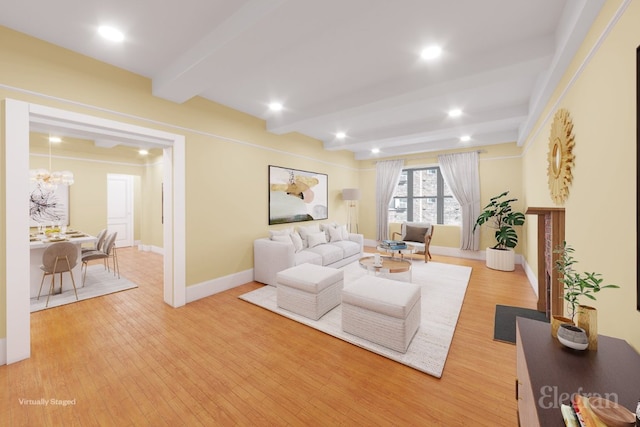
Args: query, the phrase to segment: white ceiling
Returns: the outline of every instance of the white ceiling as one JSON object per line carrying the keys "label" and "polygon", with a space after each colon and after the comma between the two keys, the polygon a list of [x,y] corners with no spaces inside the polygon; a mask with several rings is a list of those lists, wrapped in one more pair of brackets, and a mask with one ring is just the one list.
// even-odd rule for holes
{"label": "white ceiling", "polygon": [[[266,120],[268,131],[278,134],[297,132],[322,140],[327,150],[352,150],[359,159],[514,142],[522,143],[605,0],[274,0],[106,0],[101,2],[81,0],[22,0],[0,4],[0,24],[152,79],[154,95],[180,104],[197,95]],[[119,45],[100,39],[95,30],[103,23],[122,28],[127,39]],[[442,45],[444,55],[431,63],[420,58],[420,51],[432,43]],[[281,102],[285,109],[276,113],[267,108],[271,101]],[[462,117],[450,118],[446,112],[454,107],[463,109]],[[335,137],[339,130],[348,134],[343,141]],[[469,142],[459,142],[461,135],[472,136]],[[371,148],[380,148],[380,154],[371,154]]]}

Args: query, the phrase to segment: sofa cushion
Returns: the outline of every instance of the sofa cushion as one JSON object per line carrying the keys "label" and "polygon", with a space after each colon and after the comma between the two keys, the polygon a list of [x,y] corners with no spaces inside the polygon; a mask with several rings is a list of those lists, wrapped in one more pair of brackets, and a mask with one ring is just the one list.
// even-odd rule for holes
{"label": "sofa cushion", "polygon": [[303,250],[294,254],[294,265],[300,265],[306,263],[314,264],[319,265],[323,265],[323,259],[321,255],[317,253],[312,252],[309,250]]}
{"label": "sofa cushion", "polygon": [[278,230],[269,230],[269,235],[272,240],[276,240],[272,238],[275,236],[287,236],[293,233],[293,227],[288,227],[290,228],[286,228]]}
{"label": "sofa cushion", "polygon": [[308,234],[307,237],[308,248],[313,248],[317,246],[322,244],[326,244],[327,242],[326,236],[324,232],[317,232],[319,233]]}
{"label": "sofa cushion", "polygon": [[290,235],[290,237],[294,245],[295,251],[296,252],[300,252],[303,248],[303,242],[298,232],[295,232]]}
{"label": "sofa cushion", "polygon": [[312,252],[321,256],[322,260],[322,265],[325,266],[339,261],[343,259],[343,251],[341,248],[331,244],[322,244],[308,249],[302,252]]}
{"label": "sofa cushion", "polygon": [[273,235],[272,237],[271,235],[271,240],[280,242],[285,243],[293,243],[290,237],[290,235]]}
{"label": "sofa cushion", "polygon": [[343,258],[347,258],[354,255],[360,253],[360,246],[358,243],[348,240],[340,240],[342,241],[334,242],[330,243],[330,245],[338,247],[343,251]]}

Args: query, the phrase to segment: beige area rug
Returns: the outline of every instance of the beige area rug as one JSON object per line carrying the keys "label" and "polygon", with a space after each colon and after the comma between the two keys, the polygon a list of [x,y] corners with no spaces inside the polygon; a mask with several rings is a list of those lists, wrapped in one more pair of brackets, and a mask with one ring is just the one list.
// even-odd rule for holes
{"label": "beige area rug", "polygon": [[[78,301],[76,299],[73,289],[64,292],[60,294],[55,294],[50,296],[48,307],[45,307],[47,298],[48,286],[50,283],[50,276],[46,278],[39,301],[36,297],[30,299],[30,311],[34,312],[80,301],[105,295],[138,287],[138,285],[121,276],[120,279],[111,272],[105,270],[104,266],[100,264],[88,266],[84,288],[82,285],[82,277],[74,277],[76,284],[78,296]],[[69,278],[65,276],[65,281]]]}
{"label": "beige area rug", "polygon": [[[420,326],[409,347],[407,352],[403,354],[342,331],[341,324],[341,305],[335,308],[316,321],[307,318],[277,307],[276,288],[268,285],[238,297],[244,300],[368,350],[438,378],[442,376],[444,367],[470,277],[472,268],[433,262],[412,261],[412,282],[422,286],[421,304],[422,316]],[[362,276],[368,273],[356,263],[343,267],[345,286]]]}

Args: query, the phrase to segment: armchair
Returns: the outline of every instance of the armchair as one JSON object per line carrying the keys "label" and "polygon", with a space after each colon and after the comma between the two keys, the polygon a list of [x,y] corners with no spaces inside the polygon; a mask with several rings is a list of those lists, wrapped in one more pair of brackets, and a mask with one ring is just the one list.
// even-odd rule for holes
{"label": "armchair", "polygon": [[424,252],[425,262],[432,258],[429,250],[430,243],[433,235],[434,229],[433,225],[429,223],[409,222],[403,222],[401,226],[401,232],[393,232],[392,237],[393,240],[400,240],[417,248],[417,252],[422,253]]}

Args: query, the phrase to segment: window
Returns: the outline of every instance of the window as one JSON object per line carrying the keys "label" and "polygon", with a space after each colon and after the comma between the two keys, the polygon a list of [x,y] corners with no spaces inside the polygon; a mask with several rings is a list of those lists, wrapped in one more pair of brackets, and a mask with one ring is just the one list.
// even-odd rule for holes
{"label": "window", "polygon": [[428,168],[407,169],[403,170],[389,207],[389,222],[402,222],[406,221],[427,222],[435,224],[460,225],[461,221],[461,210],[457,201],[453,196],[440,171],[439,167],[426,167]]}

